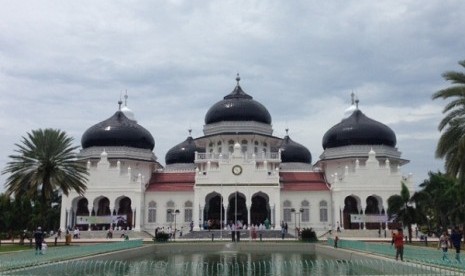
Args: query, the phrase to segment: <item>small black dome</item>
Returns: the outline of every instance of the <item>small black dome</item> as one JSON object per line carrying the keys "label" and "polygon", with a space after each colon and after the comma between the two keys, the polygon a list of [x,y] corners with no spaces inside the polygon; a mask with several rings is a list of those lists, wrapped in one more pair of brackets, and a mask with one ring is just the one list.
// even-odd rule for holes
{"label": "small black dome", "polygon": [[260,103],[256,101],[249,95],[243,91],[239,84],[239,78],[237,78],[238,83],[234,90],[222,100],[213,105],[208,111],[205,117],[205,124],[209,124],[224,121],[254,121],[267,124],[271,124],[271,116],[267,109]]}
{"label": "small black dome", "polygon": [[396,143],[396,135],[389,127],[364,115],[360,110],[356,109],[350,116],[334,126],[326,132],[323,138],[322,143],[324,149],[350,145],[385,145],[395,147]]}
{"label": "small black dome", "polygon": [[145,149],[153,150],[155,144],[154,139],[150,133],[136,122],[127,118],[122,111],[117,111],[112,117],[89,128],[83,135],[81,140],[81,144],[84,149],[94,146],[124,146]]}
{"label": "small black dome", "polygon": [[168,151],[165,157],[165,162],[168,166],[169,164],[186,163],[194,163],[195,157],[195,151],[200,152],[205,152],[205,148],[198,148],[195,144],[193,139],[190,135],[185,141],[175,146]]}
{"label": "small black dome", "polygon": [[281,159],[283,163],[287,163],[294,162],[311,164],[312,160],[312,157],[310,151],[304,146],[298,143],[293,141],[287,134],[284,138],[280,148],[281,150]]}

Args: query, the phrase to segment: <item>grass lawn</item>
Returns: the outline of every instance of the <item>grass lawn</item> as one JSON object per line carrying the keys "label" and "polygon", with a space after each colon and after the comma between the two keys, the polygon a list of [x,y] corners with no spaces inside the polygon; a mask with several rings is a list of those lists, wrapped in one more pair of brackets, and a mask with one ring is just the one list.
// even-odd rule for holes
{"label": "grass lawn", "polygon": [[10,252],[24,250],[28,250],[32,249],[29,245],[25,245],[11,244],[4,244],[0,245],[0,253]]}

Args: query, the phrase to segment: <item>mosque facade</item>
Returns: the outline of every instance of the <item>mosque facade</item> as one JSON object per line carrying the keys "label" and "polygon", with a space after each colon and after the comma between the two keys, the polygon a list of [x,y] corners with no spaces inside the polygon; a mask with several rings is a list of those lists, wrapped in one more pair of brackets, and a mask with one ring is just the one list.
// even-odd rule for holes
{"label": "mosque facade", "polygon": [[124,107],[119,101],[119,109],[113,116],[87,129],[81,139],[82,148],[78,157],[87,167],[89,173],[86,192],[82,195],[72,192],[67,196],[63,195],[60,226],[71,228],[78,227],[82,230],[98,230],[118,227],[153,233],[155,227],[172,227],[195,230],[228,228],[233,222],[245,226],[250,225],[270,224],[270,228],[279,230],[285,222],[291,228],[312,228],[321,233],[333,229],[387,229],[389,225],[386,215],[388,197],[399,194],[402,180],[412,190],[412,177],[403,175],[400,168],[409,161],[401,158],[401,153],[396,147],[396,135],[389,127],[366,116],[358,107],[358,102],[352,95],[352,105],[346,110],[344,118],[326,132],[322,139],[323,151],[317,161],[312,164],[312,154],[306,147],[290,138],[288,132],[285,137],[273,136],[271,115],[265,107],[242,89],[239,76],[235,88],[221,100],[210,107],[205,116],[202,137],[193,138],[190,134],[185,140],[171,148],[165,156],[165,167],[160,164],[154,152],[155,141],[150,132],[137,123],[134,114],[127,106],[127,95]]}

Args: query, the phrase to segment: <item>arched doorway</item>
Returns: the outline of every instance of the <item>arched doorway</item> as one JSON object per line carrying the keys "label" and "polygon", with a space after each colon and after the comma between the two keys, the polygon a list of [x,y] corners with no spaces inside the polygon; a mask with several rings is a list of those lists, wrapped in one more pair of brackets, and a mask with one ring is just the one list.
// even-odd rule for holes
{"label": "arched doorway", "polygon": [[235,192],[229,196],[228,203],[228,221],[229,219],[228,224],[234,223],[235,221],[242,222],[243,225],[248,224],[247,209],[245,197],[246,196],[239,192]]}
{"label": "arched doorway", "polygon": [[251,224],[256,225],[265,224],[265,220],[268,219],[268,222],[271,222],[271,213],[269,203],[269,197],[264,193],[260,192],[252,196],[251,213]]}
{"label": "arched doorway", "polygon": [[110,208],[110,202],[108,198],[103,196],[98,198],[94,201],[94,206],[97,206],[96,215],[97,216],[96,221],[96,227],[99,229],[109,229],[109,228],[111,224],[111,216],[112,214]]}
{"label": "arched doorway", "polygon": [[343,219],[343,223],[344,229],[358,229],[361,227],[360,223],[353,223],[351,220],[351,214],[359,214],[358,203],[358,199],[353,196],[347,196],[344,201]]}
{"label": "arched doorway", "polygon": [[[366,202],[365,215],[374,215],[379,216],[380,214],[380,210],[379,201],[377,197],[373,196],[369,196],[368,198],[367,196]],[[367,222],[366,225],[366,229],[379,229],[381,226],[379,222]]]}
{"label": "arched doorway", "polygon": [[87,198],[80,198],[77,203],[76,216],[77,218],[76,223],[81,230],[88,230],[89,225],[88,218],[90,213],[88,207],[88,202]]}
{"label": "arched doorway", "polygon": [[131,229],[132,227],[133,215],[131,204],[131,199],[128,197],[123,197],[118,201],[119,205],[116,218],[114,222],[116,227],[121,227],[121,229]]}
{"label": "arched doorway", "polygon": [[208,195],[207,195],[205,204],[204,215],[205,221],[209,225],[210,229],[220,229],[222,224],[221,221],[224,220],[224,214],[225,216],[224,208],[222,205],[222,200],[223,200],[221,195],[215,192]]}

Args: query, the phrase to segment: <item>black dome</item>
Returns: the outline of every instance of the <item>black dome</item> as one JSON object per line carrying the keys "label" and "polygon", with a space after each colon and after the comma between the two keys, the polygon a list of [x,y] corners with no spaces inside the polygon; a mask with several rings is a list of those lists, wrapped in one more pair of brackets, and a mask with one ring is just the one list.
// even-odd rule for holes
{"label": "black dome", "polygon": [[150,132],[141,126],[135,121],[128,119],[122,111],[117,111],[112,117],[89,128],[83,135],[81,140],[81,144],[84,149],[94,146],[124,146],[145,149],[153,150],[155,144],[154,139],[150,133]]}
{"label": "black dome", "polygon": [[[244,92],[238,83],[234,90],[222,100],[213,105],[208,111],[205,117],[205,123],[208,124],[224,121],[254,121],[267,124],[271,124],[271,116],[267,109],[260,103],[256,101],[249,95]],[[235,79],[239,82],[239,78]]]}
{"label": "black dome", "polygon": [[324,149],[350,145],[385,145],[395,147],[396,143],[396,137],[394,132],[387,126],[377,121],[371,119],[364,115],[360,110],[356,109],[350,116],[334,126],[325,133],[322,143]]}
{"label": "black dome", "polygon": [[205,152],[205,149],[196,147],[195,143],[192,137],[190,135],[185,141],[175,146],[168,151],[165,157],[165,162],[168,166],[169,164],[184,163],[194,163],[195,157],[195,151],[200,152]]}
{"label": "black dome", "polygon": [[283,163],[294,162],[304,163],[311,164],[312,160],[312,157],[310,151],[304,146],[298,143],[293,141],[287,134],[284,138],[280,148],[281,150],[281,159]]}

